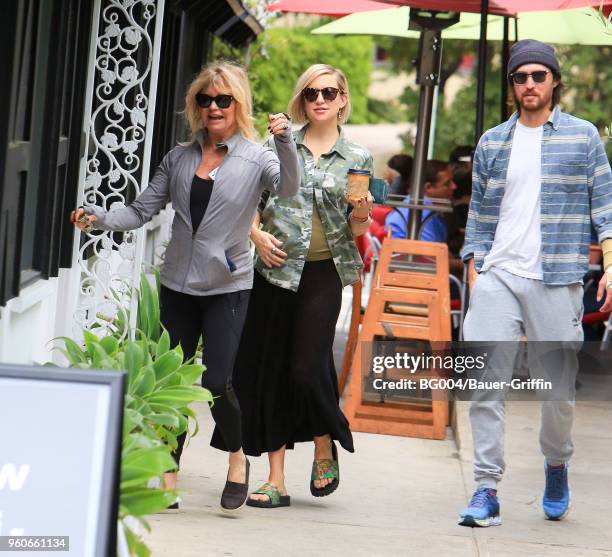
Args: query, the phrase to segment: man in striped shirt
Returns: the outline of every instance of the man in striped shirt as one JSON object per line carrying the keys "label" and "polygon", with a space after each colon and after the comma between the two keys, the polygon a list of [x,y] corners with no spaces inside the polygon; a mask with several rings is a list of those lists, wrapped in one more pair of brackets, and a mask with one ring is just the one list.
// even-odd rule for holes
{"label": "man in striped shirt", "polygon": [[[527,38],[512,47],[507,73],[518,109],[509,120],[484,133],[476,149],[473,170],[473,188],[462,259],[469,264],[470,306],[464,325],[464,340],[469,341],[509,341],[499,347],[513,346],[525,334],[529,341],[582,342],[582,277],[587,273],[591,222],[597,232],[603,251],[605,273],[599,285],[599,298],[606,292],[607,298],[600,311],[612,309],[612,173],[597,129],[590,123],[562,112],[558,106],[562,85],[559,65],[552,46]],[[475,400],[471,402],[470,415],[474,444],[474,463],[477,488],[467,508],[460,513],[460,524],[470,526],[488,526],[501,524],[497,487],[505,468],[503,445],[505,415],[503,400]],[[566,400],[542,402],[540,442],[545,459],[545,489],[542,503],[546,519],[561,520],[569,509],[568,463],[573,451],[571,436],[574,409],[573,380]],[[510,381],[516,350],[508,347],[489,355],[486,377]],[[573,352],[566,361],[575,377],[577,360]]]}

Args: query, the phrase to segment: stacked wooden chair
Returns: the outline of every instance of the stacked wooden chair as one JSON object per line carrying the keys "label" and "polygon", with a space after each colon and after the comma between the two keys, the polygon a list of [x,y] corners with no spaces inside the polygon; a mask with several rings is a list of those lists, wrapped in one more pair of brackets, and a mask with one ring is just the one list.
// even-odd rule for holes
{"label": "stacked wooden chair", "polygon": [[[418,390],[408,396],[380,395],[371,389],[373,344],[377,340],[415,341],[423,347],[435,350],[447,347],[451,339],[448,251],[446,244],[410,240],[387,238],[383,244],[373,280],[369,301],[364,316],[360,317],[361,290],[358,285],[354,293],[353,317],[340,380],[342,388],[350,363],[351,379],[344,410],[353,430],[437,439],[445,438],[449,414],[446,390],[437,389],[427,390],[425,397],[418,397]],[[432,369],[410,375],[406,370],[387,369],[384,376],[388,380],[404,378],[442,377],[449,371]],[[361,330],[356,338],[360,321]]]}

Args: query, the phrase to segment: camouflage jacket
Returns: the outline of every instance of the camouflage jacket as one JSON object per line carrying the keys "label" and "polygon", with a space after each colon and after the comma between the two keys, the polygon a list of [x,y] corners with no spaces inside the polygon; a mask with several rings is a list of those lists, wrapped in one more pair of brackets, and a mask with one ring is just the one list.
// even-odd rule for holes
{"label": "camouflage jacket", "polygon": [[[351,231],[349,221],[349,206],[345,198],[347,187],[347,173],[350,168],[373,169],[372,156],[366,149],[347,140],[341,128],[339,138],[329,152],[321,156],[316,164],[311,151],[303,144],[307,125],[294,133],[301,165],[302,178],[299,192],[294,196],[287,199],[264,191],[260,207],[262,229],[283,242],[281,249],[287,253],[286,264],[280,267],[269,268],[256,256],[255,267],[271,284],[297,292],[309,247],[312,232],[313,194],[325,231],[326,238],[338,273],[344,287],[360,279],[358,272],[363,264]],[[274,149],[274,143],[269,140],[268,145]]]}

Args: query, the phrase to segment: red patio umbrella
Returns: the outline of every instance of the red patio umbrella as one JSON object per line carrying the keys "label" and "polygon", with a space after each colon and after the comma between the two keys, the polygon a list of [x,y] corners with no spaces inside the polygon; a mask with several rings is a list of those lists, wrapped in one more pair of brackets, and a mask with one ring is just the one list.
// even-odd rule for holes
{"label": "red patio umbrella", "polygon": [[[519,12],[530,11],[549,11],[592,6],[600,7],[600,0],[489,0],[487,13],[502,15],[514,15]],[[480,13],[482,9],[482,0],[379,0],[384,3],[396,5],[404,5],[421,9]],[[604,0],[604,5],[612,5],[612,0]]]}
{"label": "red patio umbrella", "polygon": [[280,0],[267,6],[267,10],[323,15],[337,17],[342,17],[355,12],[370,11],[385,9],[389,7],[388,5],[371,0]]}
{"label": "red patio umbrella", "polygon": [[[384,9],[390,4],[399,5],[405,5],[417,8],[444,11],[470,12],[481,13],[481,0],[382,0],[378,1],[370,0],[280,0],[267,6],[267,10],[323,15],[337,17],[342,17],[351,13]],[[514,15],[518,12],[525,11],[543,11],[585,7],[590,5],[596,7],[600,5],[600,0],[489,0],[488,13],[502,15]],[[612,0],[604,0],[604,5],[612,6]]]}

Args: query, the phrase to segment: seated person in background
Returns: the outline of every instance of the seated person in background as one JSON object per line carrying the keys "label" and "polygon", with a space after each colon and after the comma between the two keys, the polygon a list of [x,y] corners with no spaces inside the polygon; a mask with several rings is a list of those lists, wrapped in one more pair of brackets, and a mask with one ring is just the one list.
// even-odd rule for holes
{"label": "seated person in background", "polygon": [[409,194],[410,180],[413,164],[413,157],[407,154],[395,154],[389,159],[383,173],[383,178],[389,185],[389,194],[401,195],[405,195]]}
{"label": "seated person in background", "polygon": [[[451,199],[456,188],[449,163],[434,159],[427,161],[425,170],[424,203],[431,203],[431,198]],[[419,236],[419,240],[446,243],[447,241],[447,223],[443,213],[435,214],[428,218],[430,211],[422,210],[422,220],[426,220],[422,225]],[[395,209],[389,213],[386,219],[385,230],[391,229],[391,237],[396,238],[406,238],[410,209],[402,207]],[[461,275],[463,268],[461,260],[449,250],[449,268],[452,273]],[[410,201],[410,195],[405,198],[406,203]]]}
{"label": "seated person in background", "polygon": [[475,150],[473,146],[469,145],[459,145],[454,148],[450,153],[449,158],[449,162],[453,170],[456,164],[464,163],[468,165],[471,172],[472,166],[472,162],[474,150]]}
{"label": "seated person in background", "polygon": [[[389,159],[383,173],[383,178],[389,185],[389,194],[395,194],[406,195],[409,193],[411,173],[412,173],[413,159],[410,155],[404,154],[396,154]],[[372,222],[368,231],[382,242],[386,234],[385,229],[385,219],[392,208],[382,205],[374,205],[372,212]]]}
{"label": "seated person in background", "polygon": [[[431,198],[451,199],[456,188],[448,162],[433,159],[427,161],[425,169],[424,200],[425,204],[431,204]],[[387,216],[385,222],[385,231],[391,230],[391,237],[396,238],[406,238],[410,209],[405,207],[393,209]],[[439,213],[428,219],[421,231],[427,241],[446,242],[446,226]],[[426,219],[431,211],[423,210],[421,215],[422,221]],[[405,202],[411,202],[409,193],[404,199]]]}
{"label": "seated person in background", "polygon": [[447,244],[449,249],[449,253],[458,258],[464,241],[466,225],[472,188],[472,169],[471,154],[474,149],[470,146],[458,146],[451,153],[450,157],[451,167],[456,188],[452,199],[453,213],[445,213],[444,218],[446,222],[447,232]]}
{"label": "seated person in background", "polygon": [[474,150],[472,146],[466,145],[462,145],[454,148],[451,152],[449,159],[454,181],[457,187],[453,195],[452,203],[456,210],[457,217],[462,224],[461,228],[465,228],[472,190],[472,155]]}
{"label": "seated person in background", "polygon": [[[603,296],[598,302],[597,297],[598,285],[604,272],[602,262],[603,258],[601,250],[590,250],[589,257],[589,265],[599,265],[600,269],[590,269],[585,275],[582,280],[584,285],[583,304],[584,305],[582,326],[584,334],[584,341],[597,341],[601,340],[603,332],[603,325],[608,315],[599,311],[605,300]],[[594,228],[592,226],[591,231],[591,245],[598,245],[598,239]],[[598,316],[592,320],[588,318],[594,316]],[[587,314],[595,314],[590,316]],[[587,316],[586,320],[583,318]]]}

